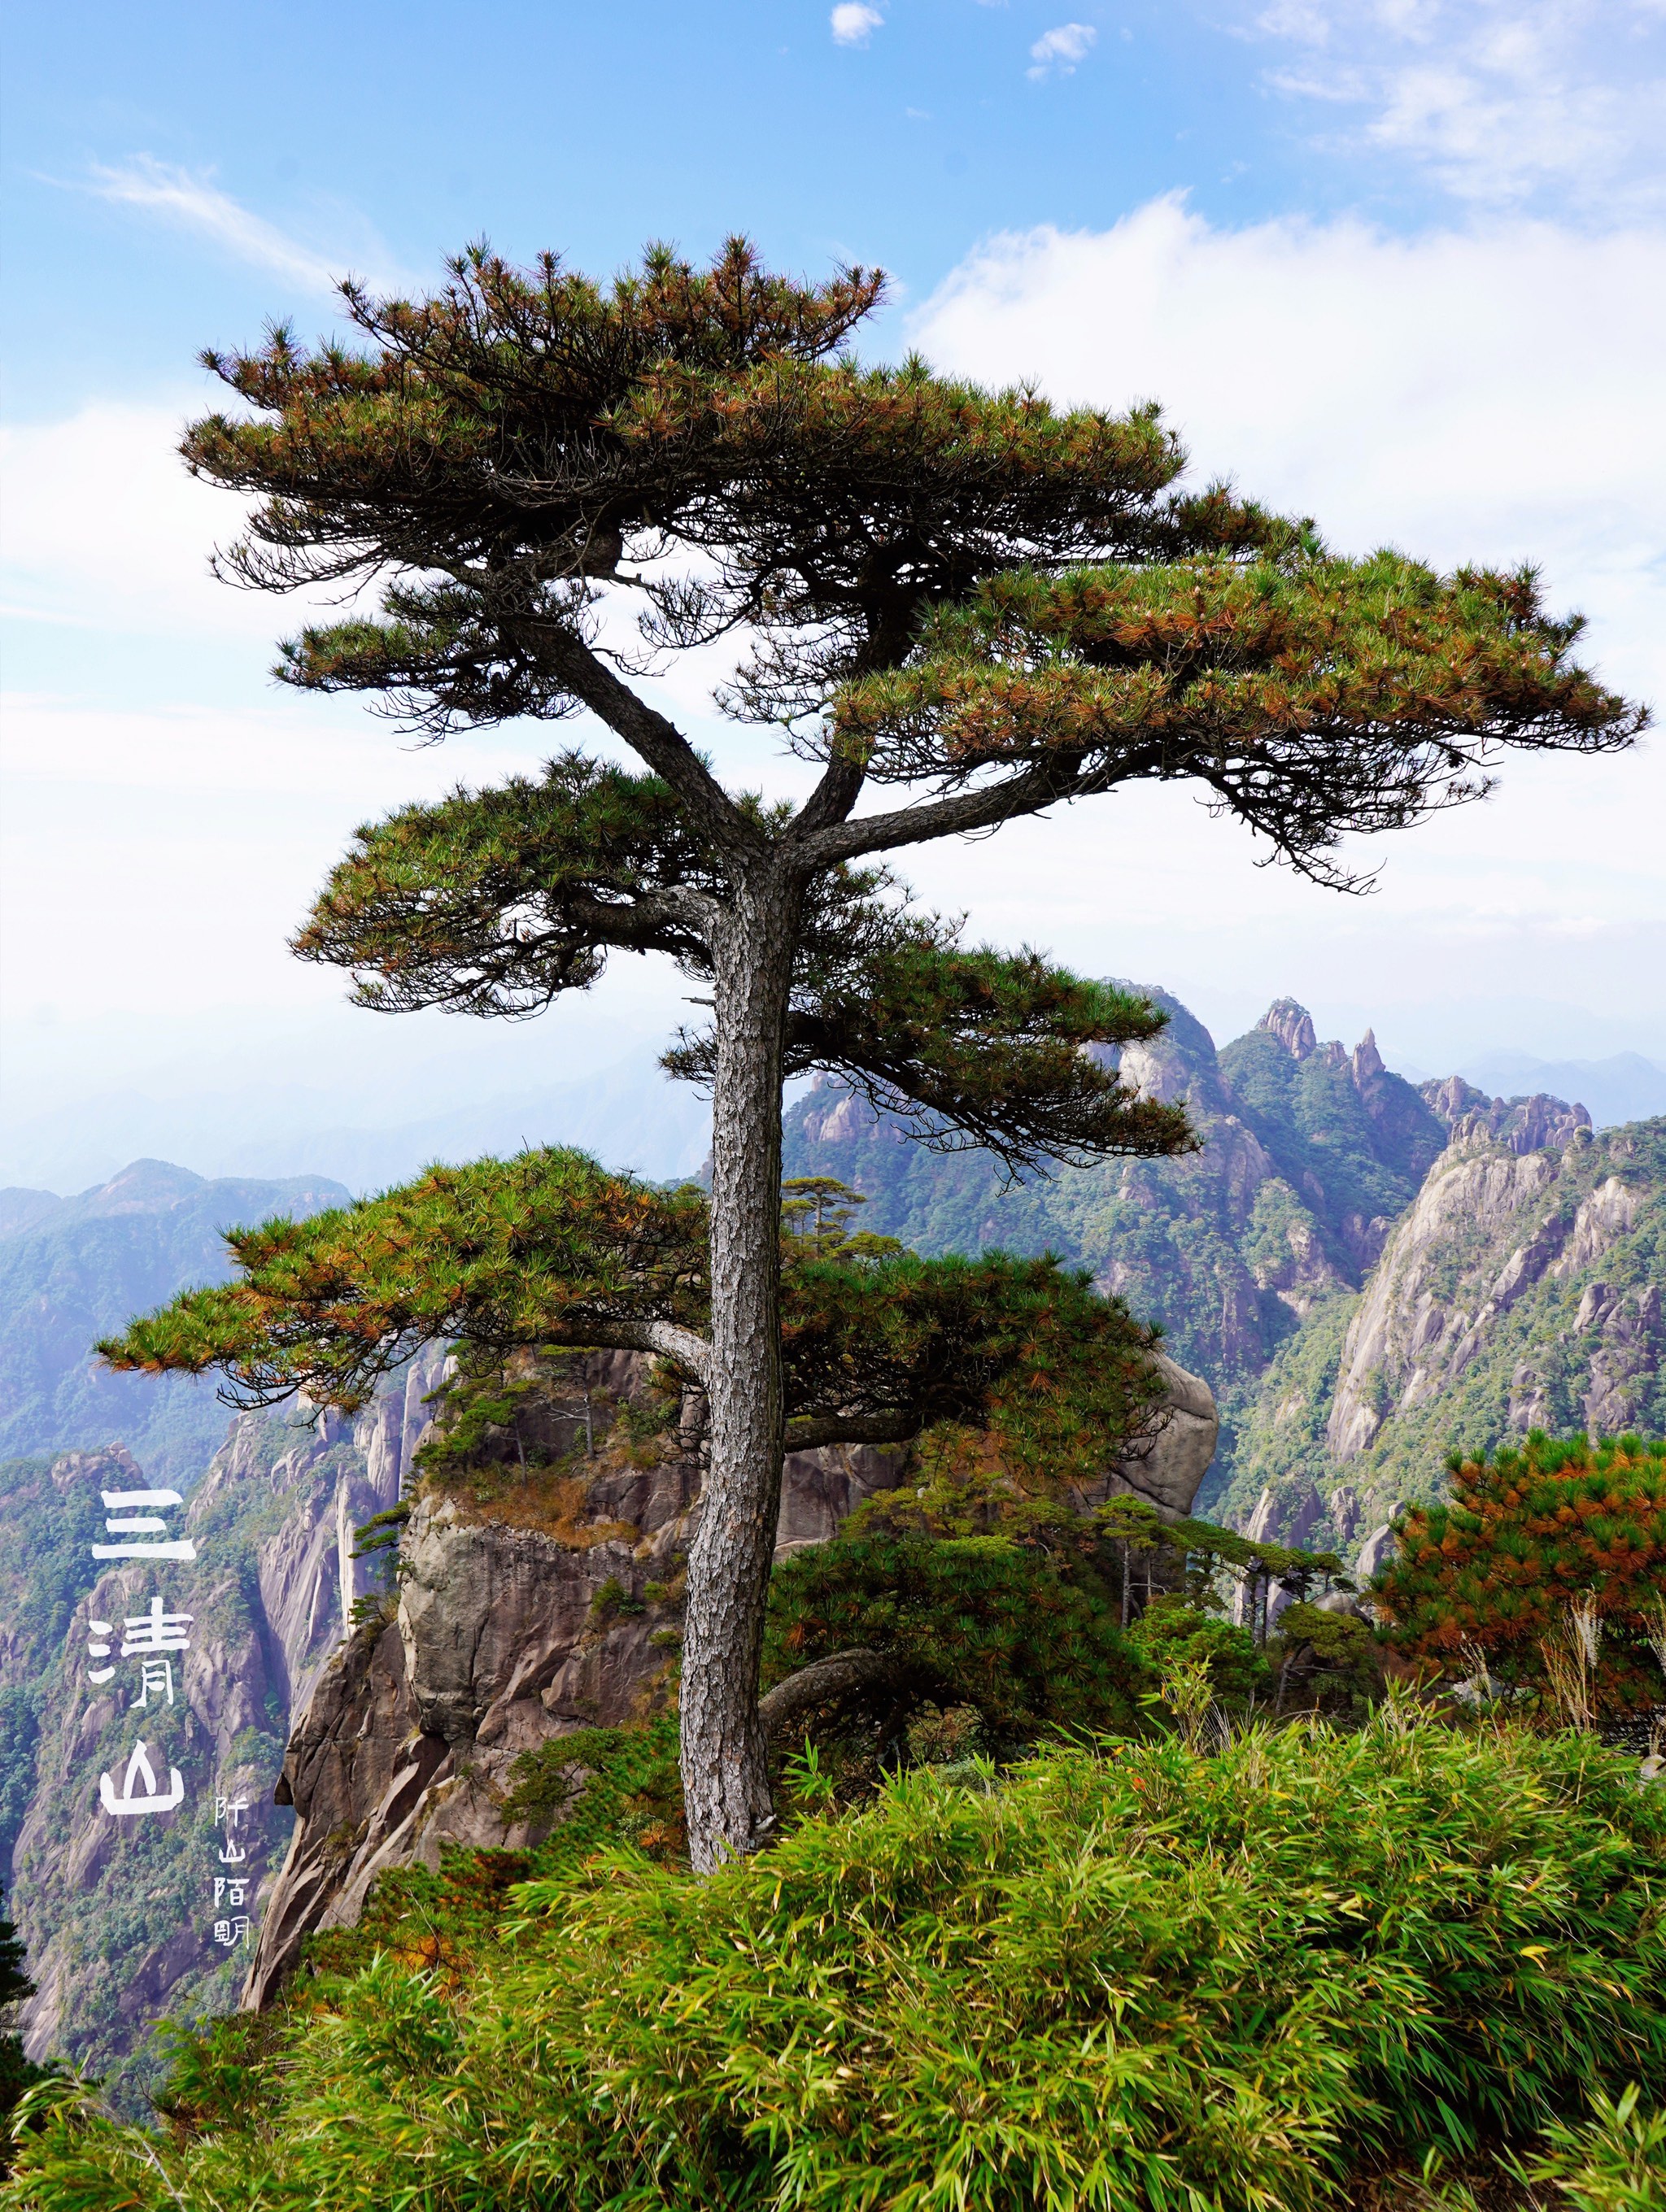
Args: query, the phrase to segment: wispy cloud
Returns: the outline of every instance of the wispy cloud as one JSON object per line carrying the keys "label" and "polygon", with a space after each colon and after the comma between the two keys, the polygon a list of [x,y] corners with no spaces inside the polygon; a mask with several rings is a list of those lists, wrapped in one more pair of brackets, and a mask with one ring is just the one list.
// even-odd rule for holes
{"label": "wispy cloud", "polygon": [[1095,27],[1073,21],[1049,29],[1030,47],[1032,65],[1026,73],[1031,80],[1042,80],[1054,74],[1070,75],[1097,41],[1097,33]]}
{"label": "wispy cloud", "polygon": [[[1666,353],[1666,236],[1642,230],[1608,234],[1510,215],[1399,237],[1347,217],[1219,228],[1167,199],[1097,234],[1041,231],[988,240],[907,323],[906,336],[941,370],[999,387],[1035,380],[1055,400],[1118,408],[1150,393],[1164,399],[1195,457],[1195,483],[1225,472],[1283,512],[1314,514],[1338,548],[1363,554],[1388,541],[1437,562],[1541,561],[1553,607],[1584,607],[1593,620],[1580,654],[1628,695],[1666,701],[1666,569],[1658,560],[1666,477],[1658,365]],[[1378,900],[1348,905],[1272,870],[1256,876],[1247,842],[1170,784],[1116,802],[1117,867],[1105,868],[1107,822],[1088,807],[1006,836],[997,882],[976,887],[971,927],[1015,941],[1045,912],[1052,955],[1084,971],[1195,976],[1189,1002],[1207,1014],[1230,981],[1249,999],[1266,984],[1338,1005],[1427,1038],[1426,1066],[1451,1066],[1433,1032],[1444,1008],[1478,1040],[1506,1034],[1508,1001],[1560,1000],[1630,1018],[1636,1048],[1657,1059],[1666,1017],[1666,890],[1657,825],[1666,819],[1666,747],[1656,743],[1620,760],[1521,760],[1492,807],[1465,810],[1381,848],[1389,865]],[[946,844],[909,871],[923,901],[965,906],[964,861]],[[1572,935],[1568,919],[1594,917],[1596,933]]]}
{"label": "wispy cloud", "polygon": [[1478,204],[1518,204],[1543,191],[1614,210],[1616,199],[1636,210],[1666,198],[1658,153],[1666,138],[1666,17],[1657,0],[1625,0],[1597,10],[1581,0],[1277,0],[1243,22],[1243,34],[1292,48],[1290,61],[1269,70],[1267,81],[1285,95],[1359,113],[1359,127],[1329,142],[1348,150],[1375,149],[1410,159],[1453,195]]}
{"label": "wispy cloud", "polygon": [[883,26],[884,17],[880,11],[860,0],[842,0],[830,11],[830,22],[835,43],[850,46],[866,44],[873,30]]}
{"label": "wispy cloud", "polygon": [[118,166],[94,165],[79,187],[106,201],[152,216],[206,239],[241,261],[273,271],[310,292],[328,292],[353,264],[348,256],[328,254],[289,234],[220,189],[207,174],[197,174],[143,153]]}

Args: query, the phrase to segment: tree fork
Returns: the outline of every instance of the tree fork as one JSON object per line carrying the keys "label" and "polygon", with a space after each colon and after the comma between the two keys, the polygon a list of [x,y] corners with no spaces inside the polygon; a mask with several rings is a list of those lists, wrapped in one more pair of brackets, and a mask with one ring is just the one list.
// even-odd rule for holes
{"label": "tree fork", "polygon": [[711,1361],[709,1394],[709,1462],[689,1569],[682,1693],[681,1765],[691,1860],[701,1873],[763,1844],[775,1819],[756,1690],[779,1503],[785,1428],[780,1334],[779,1235],[784,1035],[802,885],[772,868],[754,868],[742,880],[714,936],[717,1051],[713,1104],[713,1182],[710,1221]]}

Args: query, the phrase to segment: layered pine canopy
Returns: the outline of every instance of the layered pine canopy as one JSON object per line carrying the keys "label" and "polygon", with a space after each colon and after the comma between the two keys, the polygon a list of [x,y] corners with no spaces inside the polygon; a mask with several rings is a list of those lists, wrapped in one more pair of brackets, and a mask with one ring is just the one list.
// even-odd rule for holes
{"label": "layered pine canopy", "polygon": [[[524,1017],[595,981],[611,952],[664,953],[718,1002],[714,1030],[678,1037],[667,1066],[708,1082],[753,914],[791,950],[780,1072],[830,1071],[931,1143],[989,1146],[1015,1170],[1112,1152],[1173,1152],[1191,1142],[1182,1106],[1138,1099],[1117,1081],[1117,1050],[1161,1027],[1146,1003],[1068,974],[1037,952],[996,953],[915,906],[873,856],[924,839],[969,836],[1134,779],[1189,780],[1298,869],[1343,886],[1360,879],[1344,843],[1480,794],[1505,747],[1601,752],[1629,744],[1645,718],[1571,659],[1579,624],[1547,614],[1530,573],[1440,575],[1394,552],[1353,561],[1224,486],[1184,487],[1184,454],[1155,407],[1055,409],[1031,388],[1000,390],[858,360],[852,342],[885,289],[877,272],[849,268],[816,285],[780,276],[738,239],[701,270],[664,246],[608,284],[544,257],[528,272],[471,246],[433,297],[390,300],[343,288],[355,341],[307,347],[282,328],[256,351],[206,356],[240,404],[194,424],[183,446],[191,469],[252,502],[246,533],[222,565],[253,587],[357,586],[373,607],[295,638],[278,673],[301,688],[362,692],[431,738],[487,723],[591,714],[635,757],[629,769],[572,750],[504,786],[404,809],[360,831],[295,941],[301,956],[349,969],[363,1005]],[[699,1372],[705,1316],[703,1200],[656,1193],[562,1152],[431,1175],[346,1212],[237,1234],[241,1281],[185,1299],[106,1349],[121,1364],[227,1368],[237,1390],[262,1398],[297,1385],[349,1402],[418,1341],[635,1343]],[[994,1403],[971,1285],[1000,1343],[1134,1345],[1128,1317],[1050,1266],[795,1255],[782,1335],[794,1416],[915,1422]],[[715,703],[735,721],[771,726],[819,775],[797,806],[736,793],[634,681],[680,649],[734,641]],[[1091,1374],[1058,1350],[1064,1400],[1093,1403]],[[1133,1371],[1118,1351],[1103,1363],[1113,1395]]]}
{"label": "layered pine canopy", "polygon": [[[976,831],[1138,778],[1188,779],[1299,869],[1344,886],[1361,879],[1343,843],[1480,794],[1505,746],[1596,751],[1627,744],[1644,719],[1570,659],[1579,623],[1547,616],[1531,574],[1435,573],[1395,553],[1351,561],[1222,485],[1183,489],[1184,453],[1154,407],[1056,410],[1031,389],[996,390],[856,359],[851,342],[885,292],[877,272],[850,268],[817,285],[772,273],[739,238],[700,270],[663,246],[608,284],[545,256],[528,272],[471,246],[433,297],[380,299],[350,283],[342,300],[359,342],[306,347],[281,328],[257,351],[204,356],[245,405],[197,422],[183,447],[192,471],[253,501],[246,537],[222,557],[234,579],[265,589],[354,583],[380,595],[380,612],[306,629],[284,649],[280,676],[307,689],[363,691],[432,738],[488,723],[593,714],[639,757],[644,774],[566,752],[537,776],[403,811],[362,830],[296,942],[302,955],[351,969],[363,1005],[524,1015],[596,980],[611,951],[661,951],[708,979],[714,933],[740,878],[767,866],[802,900],[787,1066],[833,1070],[933,1142],[992,1145],[1012,1165],[1184,1146],[1183,1116],[1121,1092],[1106,1049],[1152,1034],[1150,1009],[1066,975],[1040,957],[966,949],[953,924],[914,912],[891,878],[852,864],[921,839]],[[770,808],[724,788],[689,740],[624,678],[726,637],[737,641],[716,704],[733,719],[770,726],[822,772],[806,804]],[[710,1077],[713,1040],[684,1037],[670,1058],[677,1073]]]}
{"label": "layered pine canopy", "polygon": [[[186,1292],[98,1348],[119,1370],[224,1374],[231,1403],[262,1406],[303,1389],[314,1401],[353,1408],[423,1345],[444,1341],[499,1358],[522,1346],[607,1346],[648,1352],[695,1388],[705,1382],[709,1358],[706,1197],[695,1187],[664,1192],[570,1151],[549,1150],[429,1171],[414,1182],[349,1206],[228,1234],[240,1276],[226,1285]],[[1164,1393],[1150,1332],[1052,1258],[922,1259],[880,1240],[809,1235],[782,1232],[782,1343],[789,1449],[837,1441],[900,1442],[943,1421],[987,1431],[1010,1468],[1046,1468],[1051,1480],[1097,1475],[1148,1424]]]}

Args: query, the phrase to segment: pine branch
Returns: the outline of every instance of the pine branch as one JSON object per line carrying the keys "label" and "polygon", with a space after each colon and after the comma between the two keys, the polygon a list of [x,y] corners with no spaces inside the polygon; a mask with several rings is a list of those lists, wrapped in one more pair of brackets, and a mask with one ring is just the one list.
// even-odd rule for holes
{"label": "pine branch", "polygon": [[[229,1233],[235,1280],[182,1295],[97,1348],[118,1371],[222,1373],[228,1401],[241,1407],[276,1405],[299,1391],[351,1411],[424,1344],[457,1344],[499,1361],[518,1348],[601,1346],[648,1352],[701,1388],[711,1382],[705,1196],[691,1188],[665,1194],[571,1152],[550,1151],[440,1170],[355,1206]],[[782,1346],[787,1382],[785,1448],[904,1441],[945,1420],[985,1429],[1016,1460],[1072,1477],[1120,1455],[1152,1418],[1164,1386],[1149,1355],[1154,1339],[1085,1278],[1049,1259],[921,1260],[879,1240],[850,1239],[830,1250],[787,1233],[783,1241]]]}

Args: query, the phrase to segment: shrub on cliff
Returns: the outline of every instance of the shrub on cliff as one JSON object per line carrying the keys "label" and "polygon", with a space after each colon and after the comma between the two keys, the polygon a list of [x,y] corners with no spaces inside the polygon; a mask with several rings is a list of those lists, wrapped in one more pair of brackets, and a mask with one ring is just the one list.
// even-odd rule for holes
{"label": "shrub on cliff", "polygon": [[117,2127],[64,2091],[43,2094],[4,2204],[45,2212],[344,2212],[418,2203],[429,2212],[588,2208],[977,2208],[977,2212],[1308,2212],[1353,2172],[1491,2144],[1530,2154],[1541,2130],[1634,2082],[1656,2106],[1666,2092],[1666,1791],[1638,1789],[1636,1764],[1576,1736],[1453,1733],[1390,1706],[1358,1733],[1251,1731],[1206,1757],[1170,1739],[1099,1756],[1064,1749],[972,1790],[926,1768],[891,1782],[860,1812],[806,1822],[767,1851],[702,1880],[620,1853],[516,1892],[517,1920],[468,1958],[417,1971],[387,1953],[353,1976],[310,1984],[271,2045],[248,2031],[227,2039],[223,2094],[199,2045],[170,2142]]}
{"label": "shrub on cliff", "polygon": [[1399,1553],[1379,1575],[1371,1591],[1393,1644],[1405,1656],[1450,1667],[1483,1654],[1488,1669],[1508,1685],[1538,1686],[1545,1678],[1544,1645],[1561,1635],[1570,1601],[1589,1595],[1603,1626],[1595,1680],[1598,1707],[1617,1711],[1661,1701],[1666,1683],[1649,1638],[1650,1622],[1666,1592],[1666,1444],[1627,1437],[1592,1445],[1583,1436],[1558,1443],[1534,1431],[1520,1449],[1502,1449],[1488,1460],[1451,1459],[1452,1493],[1445,1504],[1413,1507],[1395,1524]]}
{"label": "shrub on cliff", "polygon": [[1266,1689],[1270,1668],[1249,1630],[1188,1602],[1183,1595],[1155,1596],[1134,1625],[1129,1639],[1142,1664],[1156,1677],[1165,1663],[1193,1662],[1204,1663],[1215,1698],[1237,1705],[1254,1699]]}
{"label": "shrub on cliff", "polygon": [[1056,1725],[1124,1729],[1135,1723],[1139,1691],[1146,1686],[1140,1661],[1117,1626],[1116,1599],[1091,1560],[1019,1543],[1000,1533],[949,1539],[881,1532],[841,1537],[798,1553],[775,1570],[766,1627],[763,1679],[766,1688],[818,1659],[853,1646],[876,1649],[894,1658],[901,1699],[976,1706],[994,1739],[1014,1747]]}
{"label": "shrub on cliff", "polygon": [[[892,1665],[877,1682],[855,1729],[882,1745],[899,1740],[903,1715],[922,1700],[977,1709],[986,1741],[1009,1753],[1053,1729],[1130,1731],[1170,1662],[1201,1663],[1214,1700],[1240,1713],[1270,1686],[1271,1671],[1250,1631],[1224,1620],[1222,1588],[1236,1575],[1252,1593],[1274,1571],[1304,1588],[1341,1571],[1338,1558],[1253,1542],[1197,1519],[1166,1520],[1146,1502],[1123,1495],[1086,1511],[1025,1463],[1000,1434],[942,1426],[921,1440],[910,1473],[921,1478],[868,1498],[830,1541],[805,1549],[775,1569],[767,1616],[763,1680],[770,1690],[801,1668],[854,1649],[883,1655]],[[1324,1650],[1357,1625],[1316,1614]],[[1299,1678],[1304,1691],[1330,1684],[1316,1659]]]}

